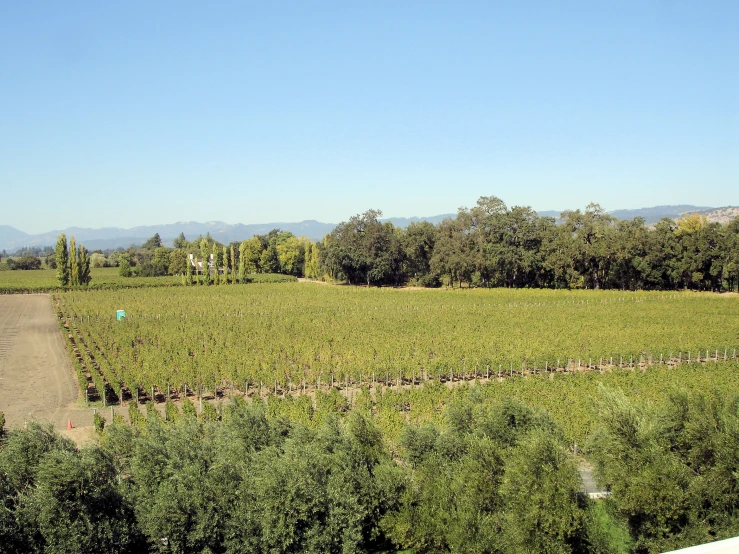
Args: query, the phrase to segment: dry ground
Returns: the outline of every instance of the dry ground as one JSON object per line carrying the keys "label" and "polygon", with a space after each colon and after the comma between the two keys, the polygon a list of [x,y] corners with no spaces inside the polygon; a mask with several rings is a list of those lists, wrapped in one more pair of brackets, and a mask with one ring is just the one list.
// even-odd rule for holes
{"label": "dry ground", "polygon": [[44,294],[28,295],[0,295],[0,411],[4,412],[7,427],[21,427],[26,421],[51,422],[56,429],[65,429],[70,418],[75,427],[92,424],[92,413],[78,404],[78,390],[52,305],[49,296]]}

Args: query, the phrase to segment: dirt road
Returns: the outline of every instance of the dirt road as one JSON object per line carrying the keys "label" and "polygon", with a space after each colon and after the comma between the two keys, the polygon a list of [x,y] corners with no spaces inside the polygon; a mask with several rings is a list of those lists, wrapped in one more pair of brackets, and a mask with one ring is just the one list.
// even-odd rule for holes
{"label": "dirt road", "polygon": [[75,426],[91,424],[91,414],[77,403],[78,391],[49,295],[0,295],[0,411],[4,412],[7,427],[22,426],[25,421],[51,422],[56,429],[66,429],[67,420],[71,418]]}

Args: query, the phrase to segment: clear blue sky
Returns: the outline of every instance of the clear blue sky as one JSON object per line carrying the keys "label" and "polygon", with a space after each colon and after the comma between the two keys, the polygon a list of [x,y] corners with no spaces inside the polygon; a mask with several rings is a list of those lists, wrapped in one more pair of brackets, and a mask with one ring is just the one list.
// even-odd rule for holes
{"label": "clear blue sky", "polygon": [[68,227],[130,226],[190,220],[258,223],[312,219],[335,223],[372,207],[389,216],[429,216],[473,205],[479,196],[496,195],[510,205],[529,205],[539,210],[577,208],[595,200],[608,210],[666,204],[739,205],[739,1],[511,2],[352,1],[240,2],[52,2],[0,1],[0,222],[32,233]]}

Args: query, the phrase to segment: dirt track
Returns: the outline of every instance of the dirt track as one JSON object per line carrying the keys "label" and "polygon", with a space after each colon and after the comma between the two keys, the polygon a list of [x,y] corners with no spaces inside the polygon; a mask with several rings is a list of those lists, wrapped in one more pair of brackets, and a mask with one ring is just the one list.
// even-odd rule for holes
{"label": "dirt track", "polygon": [[49,295],[0,295],[0,411],[4,412],[7,427],[22,426],[25,421],[51,422],[56,429],[66,429],[67,420],[71,418],[75,425],[89,425],[92,416],[77,403],[78,391],[73,376],[73,371],[64,346]]}

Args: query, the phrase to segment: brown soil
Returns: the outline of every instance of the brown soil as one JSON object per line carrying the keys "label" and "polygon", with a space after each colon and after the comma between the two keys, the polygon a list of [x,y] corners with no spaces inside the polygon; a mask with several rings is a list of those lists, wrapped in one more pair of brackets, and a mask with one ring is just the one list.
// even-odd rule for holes
{"label": "brown soil", "polygon": [[90,426],[75,428],[68,430],[61,430],[60,433],[67,438],[75,442],[78,447],[95,445],[99,443],[98,437],[95,433],[94,427]]}
{"label": "brown soil", "polygon": [[77,404],[78,392],[71,365],[65,349],[57,320],[48,295],[37,294],[33,295],[0,295],[0,410],[4,413],[7,427],[22,427],[26,421],[49,422],[57,429],[66,429],[69,419],[75,426],[92,425],[92,413]]}

